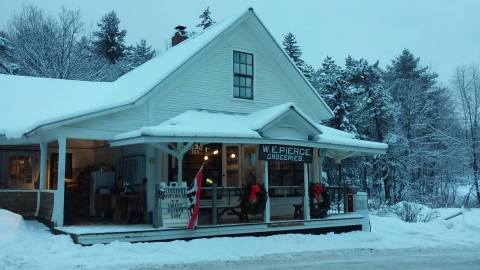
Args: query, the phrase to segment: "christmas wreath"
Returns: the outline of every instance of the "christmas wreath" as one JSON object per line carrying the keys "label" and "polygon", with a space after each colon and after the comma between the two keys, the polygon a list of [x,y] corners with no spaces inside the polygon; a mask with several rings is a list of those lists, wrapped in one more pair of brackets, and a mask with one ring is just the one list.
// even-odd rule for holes
{"label": "christmas wreath", "polygon": [[263,186],[255,183],[251,183],[245,186],[244,185],[241,200],[241,220],[244,220],[248,222],[248,214],[256,215],[263,212],[265,208],[266,202],[266,194],[265,190]]}
{"label": "christmas wreath", "polygon": [[330,209],[330,202],[331,204],[330,196],[326,189],[319,183],[312,183],[309,187],[309,198],[310,214],[312,218],[324,218],[327,214],[328,210]]}

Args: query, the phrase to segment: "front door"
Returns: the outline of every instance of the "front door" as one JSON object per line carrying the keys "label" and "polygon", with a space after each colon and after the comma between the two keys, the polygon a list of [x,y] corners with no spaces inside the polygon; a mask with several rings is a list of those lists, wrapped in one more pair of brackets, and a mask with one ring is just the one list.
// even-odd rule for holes
{"label": "front door", "polygon": [[222,157],[223,159],[223,180],[224,186],[231,187],[240,187],[255,182],[260,183],[262,182],[260,166],[261,161],[258,160],[258,146],[254,145],[223,145]]}

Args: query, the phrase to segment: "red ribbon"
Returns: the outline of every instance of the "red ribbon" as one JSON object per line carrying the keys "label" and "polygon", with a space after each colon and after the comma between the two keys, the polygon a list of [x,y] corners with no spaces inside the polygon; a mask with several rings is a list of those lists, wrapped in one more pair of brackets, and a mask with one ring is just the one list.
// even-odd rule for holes
{"label": "red ribbon", "polygon": [[319,201],[321,196],[321,194],[324,190],[324,189],[321,184],[317,183],[315,184],[314,184],[313,188],[313,192],[316,200]]}
{"label": "red ribbon", "polygon": [[251,187],[250,193],[249,196],[249,201],[251,204],[255,200],[257,193],[259,193],[261,190],[258,184],[253,184]]}

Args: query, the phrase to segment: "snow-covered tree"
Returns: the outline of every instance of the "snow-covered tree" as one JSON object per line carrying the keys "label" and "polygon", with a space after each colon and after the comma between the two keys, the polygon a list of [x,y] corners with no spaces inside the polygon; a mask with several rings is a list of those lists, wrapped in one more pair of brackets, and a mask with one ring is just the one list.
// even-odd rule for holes
{"label": "snow-covered tree", "polygon": [[12,59],[10,55],[14,49],[11,45],[11,43],[6,33],[2,31],[0,31],[0,73],[7,74],[13,74],[17,72],[18,70],[18,65],[15,64]]}
{"label": "snow-covered tree", "polygon": [[129,46],[125,51],[125,56],[121,60],[121,64],[123,64],[125,72],[127,72],[139,66],[154,57],[156,52],[151,47],[147,45],[146,40],[142,39],[141,41],[134,46]]}
{"label": "snow-covered tree", "polygon": [[357,134],[357,129],[349,120],[352,109],[350,104],[351,98],[349,91],[349,84],[346,72],[340,66],[336,65],[334,60],[330,57],[327,57],[323,62],[319,74],[319,93],[325,100],[334,113],[334,117],[329,122],[329,126],[351,133]]}
{"label": "snow-covered tree", "polygon": [[15,66],[18,74],[30,76],[69,79],[94,80],[103,80],[102,76],[98,76],[99,73],[105,74],[105,64],[95,58],[85,56],[91,53],[86,51],[86,47],[81,44],[83,25],[80,20],[80,15],[79,11],[62,9],[57,17],[46,16],[41,9],[33,6],[24,6],[20,12],[12,17],[7,26],[4,37],[8,37],[8,47],[6,52],[9,62]]}
{"label": "snow-covered tree", "polygon": [[124,55],[125,45],[124,39],[126,35],[126,30],[120,30],[119,25],[120,21],[116,14],[113,10],[102,17],[101,21],[96,25],[100,28],[92,34],[96,37],[93,42],[94,47],[96,52],[100,55],[110,60],[110,62],[114,64],[118,59]]}
{"label": "snow-covered tree", "polygon": [[312,66],[309,65],[305,63],[301,56],[302,56],[302,52],[299,46],[293,33],[289,32],[285,36],[283,40],[283,49],[292,60],[307,79],[311,82],[313,78],[315,72]]}
{"label": "snow-covered tree", "polygon": [[424,199],[434,192],[436,181],[442,169],[438,166],[444,157],[441,153],[448,150],[452,143],[446,141],[449,132],[448,128],[454,122],[443,120],[451,116],[452,106],[445,104],[450,102],[445,90],[437,85],[437,74],[430,71],[428,67],[421,67],[419,58],[415,57],[410,51],[404,50],[387,68],[384,78],[384,85],[391,95],[395,104],[395,125],[390,142],[390,166],[389,181],[391,190],[390,200],[394,202],[404,199]]}
{"label": "snow-covered tree", "polygon": [[480,72],[476,66],[467,67],[461,66],[456,69],[455,78],[454,76],[453,85],[460,102],[460,110],[463,116],[466,133],[466,148],[469,154],[470,166],[473,176],[473,187],[475,187],[475,192],[477,196],[478,203],[480,204],[480,161],[479,159],[480,145]]}
{"label": "snow-covered tree", "polygon": [[199,17],[201,20],[201,22],[196,26],[204,29],[205,29],[216,23],[215,22],[211,17],[211,12],[209,9],[209,7],[207,7],[202,13]]}
{"label": "snow-covered tree", "polygon": [[[382,84],[382,80],[383,72],[379,66],[378,61],[371,66],[365,59],[356,60],[349,56],[345,59],[345,67],[353,98],[353,107],[352,120],[358,129],[359,136],[366,139],[382,142],[386,142],[387,137],[393,124],[392,105],[392,100],[389,94],[384,88]],[[368,170],[371,172],[376,185],[380,186],[380,183],[385,183],[388,172],[387,160],[384,156],[368,157],[363,159],[361,166],[367,173],[362,173],[362,185],[366,190],[368,186]]]}

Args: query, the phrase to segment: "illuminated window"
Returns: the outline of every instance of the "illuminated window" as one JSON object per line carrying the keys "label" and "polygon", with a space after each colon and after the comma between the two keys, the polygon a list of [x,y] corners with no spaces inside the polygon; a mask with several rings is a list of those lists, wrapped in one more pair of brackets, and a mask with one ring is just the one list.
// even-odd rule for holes
{"label": "illuminated window", "polygon": [[10,171],[10,179],[13,180],[21,181],[25,183],[32,183],[33,181],[33,176],[34,172],[33,171],[34,169],[32,165],[32,157],[30,156],[10,156],[10,167],[9,165]]}

